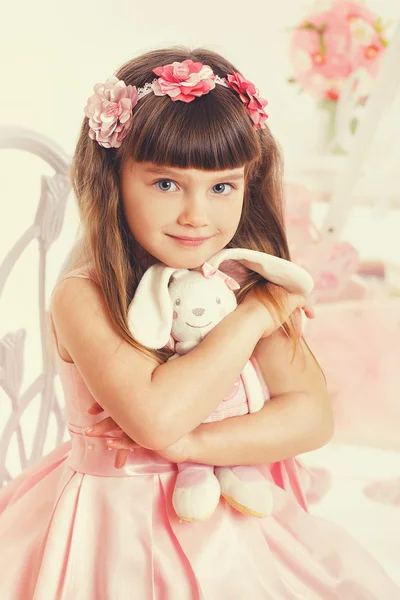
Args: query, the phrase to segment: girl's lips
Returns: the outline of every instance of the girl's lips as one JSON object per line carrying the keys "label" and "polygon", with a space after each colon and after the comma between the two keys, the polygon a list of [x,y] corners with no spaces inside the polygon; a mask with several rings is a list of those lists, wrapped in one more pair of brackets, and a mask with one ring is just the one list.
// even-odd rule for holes
{"label": "girl's lips", "polygon": [[182,245],[189,246],[199,246],[212,237],[213,236],[205,237],[191,237],[185,236],[181,237],[169,235],[171,236],[168,236],[175,240]]}

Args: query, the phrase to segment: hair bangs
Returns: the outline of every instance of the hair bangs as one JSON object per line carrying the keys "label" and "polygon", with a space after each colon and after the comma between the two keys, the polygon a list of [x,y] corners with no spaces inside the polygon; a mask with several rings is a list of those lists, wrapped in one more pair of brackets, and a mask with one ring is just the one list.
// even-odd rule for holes
{"label": "hair bangs", "polygon": [[139,102],[133,114],[132,125],[121,149],[121,159],[123,163],[130,159],[140,162],[150,162],[163,166],[182,168],[193,168],[203,170],[223,170],[240,167],[259,159],[261,152],[259,140],[253,129],[248,115],[230,90],[218,85],[211,92],[188,103],[180,101],[173,101],[168,97],[161,97],[150,94]]}

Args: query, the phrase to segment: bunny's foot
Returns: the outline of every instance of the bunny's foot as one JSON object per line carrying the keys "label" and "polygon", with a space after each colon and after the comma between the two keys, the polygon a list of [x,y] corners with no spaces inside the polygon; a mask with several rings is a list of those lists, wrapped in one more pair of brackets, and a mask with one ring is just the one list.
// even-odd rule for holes
{"label": "bunny's foot", "polygon": [[215,474],[220,484],[222,496],[238,511],[249,516],[263,518],[271,514],[273,505],[273,500],[271,484],[255,466],[236,466],[234,467],[215,467]]}
{"label": "bunny's foot", "polygon": [[214,467],[206,465],[184,463],[179,465],[180,470],[178,474],[172,498],[172,503],[175,511],[179,518],[189,522],[206,520],[215,510],[219,502],[221,492],[219,482],[214,473]]}

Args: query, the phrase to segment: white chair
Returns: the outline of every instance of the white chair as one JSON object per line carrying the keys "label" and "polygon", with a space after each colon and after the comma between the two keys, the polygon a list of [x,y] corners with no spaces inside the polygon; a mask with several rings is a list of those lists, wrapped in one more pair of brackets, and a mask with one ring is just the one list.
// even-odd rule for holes
{"label": "white chair", "polygon": [[[70,190],[68,171],[70,159],[61,148],[49,139],[32,131],[14,128],[0,128],[0,148],[25,151],[39,157],[54,169],[54,176],[41,175],[41,192],[34,221],[16,241],[0,264],[0,297],[6,286],[11,273],[25,249],[35,239],[38,244],[38,274],[40,334],[42,354],[42,371],[21,393],[21,388],[24,372],[24,348],[26,337],[26,329],[21,329],[7,332],[0,340],[0,388],[4,393],[0,397],[6,398],[10,403],[11,411],[5,423],[0,429],[0,488],[13,478],[7,465],[7,457],[14,435],[17,442],[20,472],[42,456],[44,452],[45,441],[51,415],[55,418],[57,432],[54,441],[55,446],[61,443],[66,429],[62,406],[63,400],[58,398],[55,389],[55,372],[54,354],[48,353],[48,312],[46,308],[45,286],[47,271],[47,262],[49,250],[59,235],[63,224],[67,200]],[[23,429],[21,420],[33,399],[39,395],[40,405],[37,423],[30,452],[27,452],[26,433]]]}

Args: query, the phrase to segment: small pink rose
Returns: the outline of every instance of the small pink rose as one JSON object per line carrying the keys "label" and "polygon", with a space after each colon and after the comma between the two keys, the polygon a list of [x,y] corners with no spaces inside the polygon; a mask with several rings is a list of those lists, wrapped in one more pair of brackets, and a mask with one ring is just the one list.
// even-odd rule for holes
{"label": "small pink rose", "polygon": [[369,60],[370,60],[376,57],[380,50],[379,46],[376,44],[372,44],[365,48],[365,53],[364,51],[365,57]]}
{"label": "small pink rose", "polygon": [[326,92],[325,94],[325,98],[329,100],[337,101],[339,97],[339,92],[337,89],[333,88],[329,88]]}
{"label": "small pink rose", "polygon": [[312,61],[314,65],[321,65],[326,63],[326,56],[320,51],[317,52],[312,54],[311,55]]}

